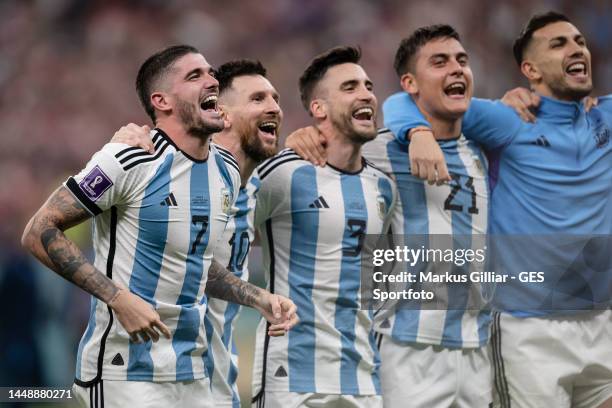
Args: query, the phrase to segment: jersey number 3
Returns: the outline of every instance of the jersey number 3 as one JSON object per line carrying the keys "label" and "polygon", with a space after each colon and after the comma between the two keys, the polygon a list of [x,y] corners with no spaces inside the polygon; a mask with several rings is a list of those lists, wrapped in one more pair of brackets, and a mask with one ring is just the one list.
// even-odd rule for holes
{"label": "jersey number 3", "polygon": [[347,221],[347,227],[350,232],[350,236],[345,237],[346,243],[348,247],[343,249],[343,256],[359,256],[362,249],[365,236],[366,221],[361,219],[355,219],[349,218]]}

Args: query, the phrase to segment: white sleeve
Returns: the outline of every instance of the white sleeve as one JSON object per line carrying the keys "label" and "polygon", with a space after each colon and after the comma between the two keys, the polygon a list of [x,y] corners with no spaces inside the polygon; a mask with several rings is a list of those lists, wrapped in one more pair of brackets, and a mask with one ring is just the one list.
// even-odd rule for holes
{"label": "white sleeve", "polygon": [[94,216],[99,214],[113,206],[124,201],[126,193],[126,172],[115,156],[118,144],[107,144],[99,151],[95,153],[82,171],[66,180],[63,184],[85,208]]}

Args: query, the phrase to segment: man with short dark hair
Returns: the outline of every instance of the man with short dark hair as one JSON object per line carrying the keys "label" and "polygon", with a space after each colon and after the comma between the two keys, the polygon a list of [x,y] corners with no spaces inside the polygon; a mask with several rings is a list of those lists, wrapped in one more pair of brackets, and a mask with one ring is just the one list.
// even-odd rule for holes
{"label": "man with short dark hair", "polygon": [[[505,242],[506,251],[498,251],[504,273],[512,274],[514,281],[496,288],[494,305],[500,313],[494,313],[492,351],[495,374],[496,405],[504,407],[602,407],[612,403],[612,360],[608,357],[612,338],[612,313],[609,309],[612,272],[609,263],[609,239],[612,229],[612,146],[609,139],[612,125],[612,97],[600,97],[598,105],[587,112],[581,98],[590,94],[592,87],[591,55],[582,34],[564,15],[550,12],[532,18],[515,43],[514,53],[522,73],[541,100],[534,123],[523,122],[513,110],[496,101],[474,99],[463,120],[463,133],[486,149],[492,162],[489,168],[491,199],[489,232]],[[406,94],[395,94],[384,105],[386,123],[401,142],[405,143],[408,130],[430,125]],[[522,263],[527,266],[554,266],[540,283],[521,283],[516,269],[507,267]],[[424,143],[427,137],[415,133],[409,145]],[[509,244],[526,250],[519,252],[513,251]],[[560,245],[567,239],[574,242],[570,245]],[[542,260],[552,260],[546,265],[542,265]]]}
{"label": "man with short dark hair", "polygon": [[265,266],[270,292],[292,296],[299,308],[301,321],[288,336],[272,338],[265,335],[265,324],[261,323],[258,330],[254,377],[254,404],[267,407],[340,406],[349,407],[382,407],[378,369],[379,361],[372,330],[372,311],[360,310],[361,259],[373,249],[364,239],[366,234],[386,233],[395,196],[395,188],[390,178],[363,159],[360,146],[376,137],[377,100],[372,91],[373,83],[359,64],[360,50],[353,47],[336,47],[314,58],[301,76],[299,83],[302,102],[316,125],[327,136],[328,166],[321,169],[302,159],[289,148],[257,167],[261,183],[257,198],[255,223],[262,237]]}
{"label": "man with short dark hair", "polygon": [[[206,294],[254,307],[273,323],[269,329],[274,335],[295,325],[295,306],[287,299],[264,291],[239,279],[213,258],[214,245],[222,235],[236,202],[241,181],[238,166],[232,155],[210,144],[210,134],[224,129],[224,121],[217,108],[218,83],[208,62],[194,47],[174,46],[158,52],[145,61],[138,72],[137,89],[141,102],[157,127],[153,132],[154,153],[150,154],[136,147],[110,143],[94,156],[82,172],[71,178],[50,197],[27,225],[22,242],[42,263],[93,295],[89,324],[79,347],[74,395],[82,405],[117,407],[131,406],[152,407],[176,405],[177,401],[186,406],[212,406],[204,359],[207,343],[203,322],[207,304]],[[62,233],[66,229],[94,216],[95,264],[90,264],[78,248]]]}
{"label": "man with short dark hair", "polygon": [[[420,236],[428,236],[426,243],[433,248],[445,248],[445,242],[452,240],[454,249],[475,250],[483,246],[488,220],[488,196],[486,172],[487,162],[479,146],[465,138],[461,132],[462,119],[469,106],[473,91],[473,78],[468,56],[456,31],[449,25],[433,25],[419,28],[401,42],[396,53],[394,65],[404,91],[412,96],[419,110],[430,122],[438,144],[446,160],[452,182],[439,185],[424,182],[414,175],[405,146],[397,141],[388,129],[381,130],[378,138],[364,147],[364,152],[382,170],[393,176],[398,186],[399,198],[392,228],[394,234],[403,235],[404,244],[418,242]],[[439,299],[446,299],[434,308],[425,302],[418,305],[399,302],[392,308],[377,313],[375,329],[380,334],[381,378],[385,407],[426,407],[439,408],[462,407],[488,407],[492,400],[492,386],[490,364],[486,348],[489,338],[490,313],[480,309],[483,305],[479,286],[467,282],[436,285]],[[470,271],[479,269],[471,264],[463,267],[431,261],[420,263],[415,270],[441,274],[448,269],[454,275],[467,278]]]}

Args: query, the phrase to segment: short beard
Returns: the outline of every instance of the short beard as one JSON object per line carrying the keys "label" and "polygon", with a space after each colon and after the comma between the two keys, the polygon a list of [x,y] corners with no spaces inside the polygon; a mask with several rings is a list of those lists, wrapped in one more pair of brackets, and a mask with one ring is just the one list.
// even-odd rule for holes
{"label": "short beard", "polygon": [[558,87],[556,83],[549,85],[552,92],[558,99],[575,101],[577,102],[590,95],[593,88],[592,83],[590,87],[581,89],[572,88],[568,86],[559,86]]}
{"label": "short beard", "polygon": [[257,127],[247,132],[241,132],[240,137],[241,147],[247,157],[248,157],[257,163],[260,163],[273,156],[278,152],[278,143],[272,148],[266,148],[257,135]]}
{"label": "short beard", "polygon": [[374,120],[374,127],[372,131],[357,131],[352,122],[352,114],[343,114],[341,115],[331,115],[330,119],[333,126],[338,130],[340,134],[344,135],[352,142],[362,145],[374,139],[377,134],[376,122]]}
{"label": "short beard", "polygon": [[177,111],[180,119],[187,133],[193,136],[203,139],[209,138],[212,134],[224,130],[217,125],[207,123],[196,113],[196,109],[192,105],[181,100],[177,101]]}
{"label": "short beard", "polygon": [[542,78],[542,84],[548,88],[554,98],[567,101],[575,101],[577,102],[581,100],[585,97],[591,94],[593,88],[592,81],[590,86],[582,88],[571,87],[567,81],[565,76],[561,74],[556,74],[554,75],[548,75]]}

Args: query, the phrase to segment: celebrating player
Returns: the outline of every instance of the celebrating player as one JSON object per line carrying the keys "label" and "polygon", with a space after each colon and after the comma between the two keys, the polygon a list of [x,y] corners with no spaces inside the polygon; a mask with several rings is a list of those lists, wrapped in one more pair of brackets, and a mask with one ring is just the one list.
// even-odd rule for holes
{"label": "celebrating player", "polygon": [[[382,130],[378,138],[364,147],[364,154],[383,170],[396,179],[400,198],[392,226],[394,234],[403,234],[408,241],[415,235],[443,234],[454,237],[456,249],[461,242],[463,250],[483,242],[487,227],[488,195],[486,180],[486,162],[478,145],[461,135],[461,119],[468,108],[473,91],[473,79],[467,54],[456,31],[447,24],[420,28],[401,42],[396,54],[394,65],[404,90],[412,95],[420,111],[428,118],[447,164],[453,182],[440,185],[426,183],[413,175],[405,145],[398,143],[390,131]],[[395,309],[379,314],[375,330],[382,335],[380,343],[381,361],[381,378],[385,407],[487,407],[493,398],[490,365],[486,347],[489,336],[490,315],[469,303],[480,296],[478,285],[446,284],[448,304],[439,311],[398,304]]]}
{"label": "celebrating player", "polygon": [[[210,135],[223,129],[224,122],[217,108],[218,84],[207,61],[194,47],[174,45],[152,56],[140,67],[136,83],[138,94],[145,109],[156,125],[153,138],[154,155],[137,148],[115,143],[105,145],[78,175],[69,178],[49,199],[34,216],[24,231],[23,243],[41,262],[93,295],[89,324],[78,349],[75,395],[83,405],[115,407],[134,406],[145,407],[174,406],[178,401],[185,406],[211,406],[209,383],[206,377],[204,355],[207,345],[203,322],[207,299],[205,293],[230,301],[255,307],[273,324],[271,329],[286,330],[296,323],[295,306],[287,299],[264,291],[239,279],[213,259],[214,243],[221,237],[239,193],[240,176],[237,164],[231,154],[223,153],[209,143]],[[90,264],[75,244],[66,238],[62,231],[94,216],[95,265]]]}
{"label": "celebrating player", "polygon": [[[465,249],[480,241],[487,228],[488,194],[486,180],[486,162],[479,147],[461,135],[461,120],[469,105],[473,90],[473,78],[466,53],[455,30],[446,24],[421,28],[402,41],[396,54],[395,67],[405,91],[413,95],[419,109],[429,120],[452,175],[452,183],[437,185],[425,183],[414,175],[405,146],[396,141],[389,129],[382,129],[376,139],[366,144],[363,149],[364,156],[396,181],[399,199],[394,210],[392,228],[394,234],[403,234],[407,243],[413,238],[431,234],[452,236],[456,244],[463,243]],[[448,304],[433,310],[400,303],[377,313],[375,330],[380,333],[379,342],[381,357],[381,382],[385,407],[447,407],[456,406],[487,407],[492,398],[489,360],[485,346],[488,342],[490,318],[489,313],[468,305],[469,300],[480,296],[477,285],[447,285]],[[311,144],[317,144],[316,129],[305,129],[288,136],[287,145],[303,144],[310,139]],[[419,270],[434,270],[436,265],[419,264]],[[428,244],[441,245],[433,238]]]}
{"label": "celebrating player", "polygon": [[[243,280],[248,280],[248,254],[254,239],[253,219],[256,193],[259,187],[258,177],[251,177],[256,165],[274,155],[278,149],[278,135],[283,113],[278,103],[279,95],[266,77],[266,70],[259,62],[244,60],[226,62],[215,70],[219,86],[219,104],[225,115],[226,125],[225,129],[213,135],[213,142],[223,155],[228,151],[237,159],[243,181],[236,204],[238,210],[227,226],[215,253],[215,259]],[[205,326],[208,342],[208,350],[205,358],[213,399],[218,407],[240,407],[240,402],[236,383],[238,372],[238,357],[233,341],[233,327],[240,305],[210,297],[205,316]],[[131,123],[116,133],[111,141],[140,146],[147,150],[153,146],[148,131]]]}
{"label": "celebrating player", "polygon": [[[609,245],[599,245],[597,240],[588,237],[574,240],[582,244],[555,249],[554,240],[566,234],[597,235],[608,238],[612,232],[612,145],[609,141],[612,123],[612,97],[599,98],[598,105],[587,112],[581,100],[592,91],[591,56],[583,35],[564,15],[550,12],[532,18],[515,42],[514,54],[521,71],[541,100],[534,123],[523,122],[513,111],[499,102],[474,99],[463,121],[463,133],[486,148],[495,164],[490,166],[491,212],[489,232],[496,235],[522,234],[527,237],[534,234],[547,234],[546,242],[553,244],[549,252],[561,259],[569,253],[578,262],[547,284],[522,285],[518,291],[514,285],[503,285],[496,290],[495,303],[501,312],[494,315],[492,349],[495,374],[496,405],[504,407],[594,407],[612,405],[612,360],[609,355],[612,332],[612,313],[609,309],[611,275],[609,265],[586,279],[586,273],[598,260],[609,261]],[[429,125],[407,95],[397,93],[385,103],[385,120],[400,141],[406,142],[406,130]],[[535,264],[544,256],[539,250],[510,254],[510,261],[528,258]],[[411,144],[431,143],[430,135],[414,135]],[[547,287],[554,284],[554,293],[547,292]],[[534,307],[540,302],[547,307]]]}
{"label": "celebrating player", "polygon": [[352,47],[336,47],[314,58],[299,79],[302,103],[328,140],[328,167],[316,167],[288,149],[257,167],[261,183],[257,198],[255,222],[261,234],[269,288],[271,292],[291,296],[299,307],[301,322],[286,337],[265,337],[265,325],[261,324],[258,331],[254,379],[254,403],[267,407],[325,406],[380,407],[379,361],[372,330],[372,312],[360,309],[360,279],[361,255],[371,250],[364,240],[365,234],[380,234],[386,232],[395,195],[394,184],[384,173],[370,165],[361,155],[361,146],[376,136],[376,120],[377,100],[372,91],[372,82],[359,64],[360,51]]}

